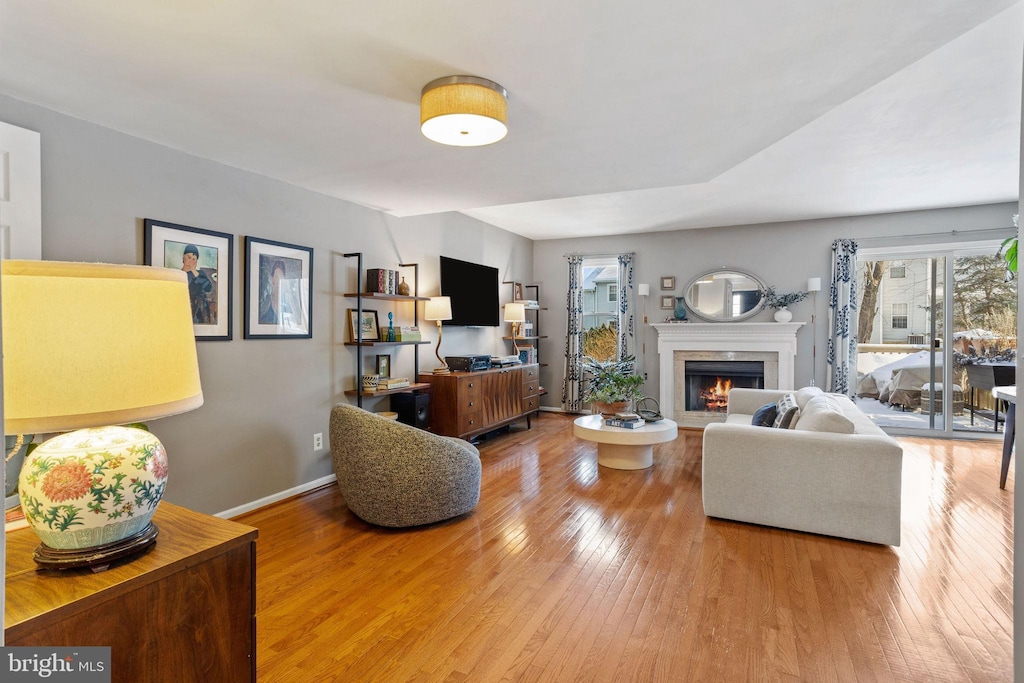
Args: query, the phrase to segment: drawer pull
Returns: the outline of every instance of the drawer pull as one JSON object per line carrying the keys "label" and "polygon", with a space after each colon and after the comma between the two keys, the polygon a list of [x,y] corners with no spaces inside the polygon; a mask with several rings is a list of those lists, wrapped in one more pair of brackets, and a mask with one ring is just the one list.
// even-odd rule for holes
{"label": "drawer pull", "polygon": [[471,382],[469,382],[468,385],[469,388],[473,388],[474,386],[475,385]]}
{"label": "drawer pull", "polygon": [[472,401],[470,401],[468,405],[470,406],[468,407],[472,407],[474,406],[474,402]]}

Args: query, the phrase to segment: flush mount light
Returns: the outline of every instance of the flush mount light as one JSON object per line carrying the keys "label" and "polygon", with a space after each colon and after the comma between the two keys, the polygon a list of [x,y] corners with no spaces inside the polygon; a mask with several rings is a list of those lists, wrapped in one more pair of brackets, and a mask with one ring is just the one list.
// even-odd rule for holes
{"label": "flush mount light", "polygon": [[504,138],[507,133],[507,91],[494,81],[473,76],[448,76],[432,81],[423,87],[421,95],[421,131],[429,139],[442,144],[457,146],[481,146],[496,142]]}

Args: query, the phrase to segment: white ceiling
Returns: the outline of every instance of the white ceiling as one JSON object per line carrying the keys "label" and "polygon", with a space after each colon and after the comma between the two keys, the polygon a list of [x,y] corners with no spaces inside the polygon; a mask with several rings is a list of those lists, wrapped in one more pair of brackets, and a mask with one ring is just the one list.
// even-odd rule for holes
{"label": "white ceiling", "polygon": [[[576,0],[402,2],[333,0],[163,0],[0,0],[0,92],[168,146],[400,216],[457,211],[534,239],[729,225],[1009,201],[1017,199],[1024,20],[1024,0],[795,0],[770,3],[703,0],[652,0],[640,3]],[[509,90],[509,136],[484,148],[448,148],[429,141],[418,132],[418,93],[426,82],[452,73],[495,79]]]}

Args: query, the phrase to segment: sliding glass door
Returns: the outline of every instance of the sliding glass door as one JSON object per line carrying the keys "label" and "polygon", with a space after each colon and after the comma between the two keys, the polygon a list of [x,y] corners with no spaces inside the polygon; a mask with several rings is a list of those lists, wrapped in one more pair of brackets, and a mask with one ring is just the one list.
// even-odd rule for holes
{"label": "sliding glass door", "polygon": [[991,397],[991,386],[1014,382],[1010,375],[1016,344],[1016,283],[1006,281],[1004,261],[997,255],[998,241],[953,246],[892,250],[862,250],[858,257],[859,290],[857,403],[878,425],[891,431],[943,433],[1001,430],[1004,408]]}

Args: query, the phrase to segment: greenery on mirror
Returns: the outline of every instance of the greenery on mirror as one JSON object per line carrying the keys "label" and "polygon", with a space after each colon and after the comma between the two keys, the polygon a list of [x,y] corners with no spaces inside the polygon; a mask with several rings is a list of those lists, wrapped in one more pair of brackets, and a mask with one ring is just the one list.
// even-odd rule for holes
{"label": "greenery on mirror", "polygon": [[778,294],[774,287],[768,286],[763,292],[764,301],[766,306],[777,310],[788,307],[805,299],[810,293],[805,291],[782,294]]}

